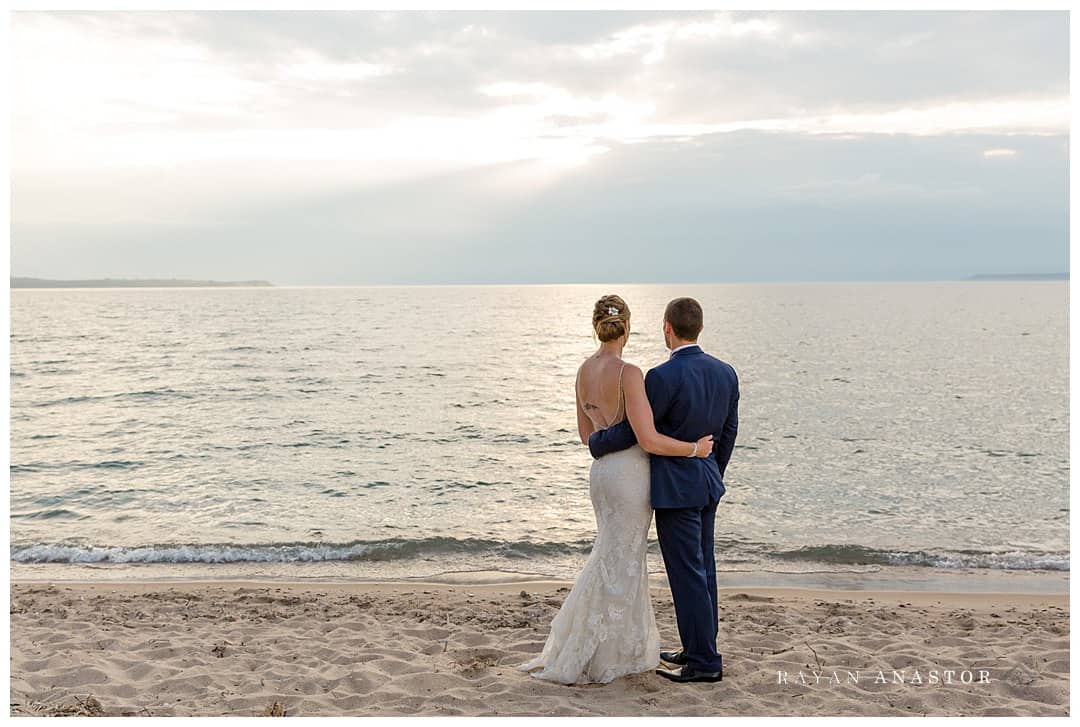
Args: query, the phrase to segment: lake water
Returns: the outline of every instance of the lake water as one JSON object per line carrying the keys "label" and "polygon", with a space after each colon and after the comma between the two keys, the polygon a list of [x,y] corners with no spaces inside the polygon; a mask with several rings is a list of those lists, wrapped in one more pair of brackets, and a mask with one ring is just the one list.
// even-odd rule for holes
{"label": "lake water", "polygon": [[[577,439],[573,389],[576,366],[596,349],[589,318],[595,298],[613,291],[628,300],[634,333],[623,355],[646,369],[666,359],[660,323],[665,302],[681,294],[697,297],[706,312],[702,348],[736,367],[741,383],[740,430],[717,520],[717,566],[724,574],[881,573],[896,568],[957,571],[1069,571],[1068,282],[1001,282],[281,288],[14,290],[11,294],[11,553],[13,577],[222,577],[437,578],[495,571],[572,579],[588,553],[595,527],[588,492],[589,453]],[[654,530],[649,569],[663,573]]]}

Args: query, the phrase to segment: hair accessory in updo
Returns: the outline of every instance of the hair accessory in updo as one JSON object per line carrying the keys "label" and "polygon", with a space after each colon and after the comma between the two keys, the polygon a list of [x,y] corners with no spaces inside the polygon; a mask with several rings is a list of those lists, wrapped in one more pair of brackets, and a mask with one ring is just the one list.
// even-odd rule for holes
{"label": "hair accessory in updo", "polygon": [[605,295],[596,302],[593,313],[593,324],[594,332],[601,342],[617,339],[627,333],[630,316],[630,311],[624,300],[616,295]]}

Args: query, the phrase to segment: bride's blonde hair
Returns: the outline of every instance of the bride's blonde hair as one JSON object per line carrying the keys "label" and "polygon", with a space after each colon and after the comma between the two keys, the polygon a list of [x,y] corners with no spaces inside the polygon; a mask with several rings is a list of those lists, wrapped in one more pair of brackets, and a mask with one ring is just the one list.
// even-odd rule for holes
{"label": "bride's blonde hair", "polygon": [[624,300],[617,295],[604,295],[595,304],[592,318],[594,332],[601,342],[614,340],[626,334],[630,318],[630,311]]}

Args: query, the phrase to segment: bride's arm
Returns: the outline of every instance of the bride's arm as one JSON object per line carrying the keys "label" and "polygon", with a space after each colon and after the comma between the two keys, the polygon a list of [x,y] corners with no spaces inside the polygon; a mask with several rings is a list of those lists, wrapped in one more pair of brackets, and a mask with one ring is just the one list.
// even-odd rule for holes
{"label": "bride's arm", "polygon": [[[686,442],[671,438],[656,431],[652,408],[647,397],[643,375],[636,366],[628,365],[624,368],[623,384],[625,395],[627,417],[641,447],[648,453],[667,456],[690,456],[694,448],[694,442]],[[708,457],[712,450],[712,435],[707,435],[698,440],[696,457]]]}

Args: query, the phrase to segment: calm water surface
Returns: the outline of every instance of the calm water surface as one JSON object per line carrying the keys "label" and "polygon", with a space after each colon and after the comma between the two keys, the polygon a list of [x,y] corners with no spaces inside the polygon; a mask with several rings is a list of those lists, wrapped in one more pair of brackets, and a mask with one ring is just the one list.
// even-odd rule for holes
{"label": "calm water surface", "polygon": [[[634,331],[624,357],[648,369],[666,359],[659,321],[669,298],[692,294],[706,310],[702,348],[734,365],[741,379],[740,431],[717,524],[718,566],[729,573],[878,572],[892,568],[1068,570],[1068,283],[1055,281],[667,286],[617,285],[319,288],[16,290],[11,293],[11,555],[14,576],[61,572],[79,577],[205,573],[385,578],[496,570],[570,578],[579,570],[595,533],[587,482],[591,459],[576,435],[573,389],[576,366],[595,349],[589,316],[596,297],[614,291],[629,301]],[[663,571],[654,542],[649,567]]]}

